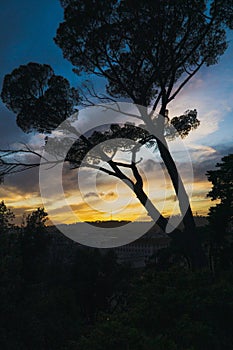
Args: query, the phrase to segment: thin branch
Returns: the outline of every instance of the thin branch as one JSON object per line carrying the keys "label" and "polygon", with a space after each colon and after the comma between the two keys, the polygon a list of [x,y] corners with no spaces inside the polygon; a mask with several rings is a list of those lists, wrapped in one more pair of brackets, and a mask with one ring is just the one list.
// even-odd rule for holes
{"label": "thin branch", "polygon": [[173,94],[168,100],[168,103],[176,97],[176,96],[187,83],[199,70],[201,68],[205,61],[205,57],[202,61],[194,71],[184,80]]}
{"label": "thin branch", "polygon": [[[91,82],[91,86],[89,88],[88,84],[85,84],[84,87],[88,92],[90,96],[97,99],[102,101],[106,101],[106,104],[108,100],[109,101],[116,103],[117,101],[109,96],[106,95],[102,93],[103,94],[98,94],[95,89],[93,84]],[[86,96],[82,90],[82,93],[85,99],[86,99]],[[96,104],[92,102],[91,105],[95,105]]]}
{"label": "thin branch", "polygon": [[[93,164],[83,163],[82,162],[82,167],[86,167],[102,171],[102,172],[106,173],[111,176],[118,177],[115,172],[113,172],[103,167],[99,167],[99,166]],[[76,167],[79,168],[79,166]]]}
{"label": "thin branch", "polygon": [[119,162],[114,162],[116,165],[122,167],[130,168],[133,166],[131,164]]}
{"label": "thin branch", "polygon": [[154,103],[151,111],[149,115],[151,118],[156,109],[161,98],[162,94],[162,90],[161,89]]}

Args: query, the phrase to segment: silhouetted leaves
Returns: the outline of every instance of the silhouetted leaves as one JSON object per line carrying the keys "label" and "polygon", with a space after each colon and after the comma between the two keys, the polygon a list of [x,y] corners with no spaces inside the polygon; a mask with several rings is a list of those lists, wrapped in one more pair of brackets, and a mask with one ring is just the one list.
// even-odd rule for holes
{"label": "silhouetted leaves", "polygon": [[233,200],[233,154],[228,155],[222,158],[222,163],[218,163],[216,164],[217,170],[211,170],[207,172],[207,174],[208,180],[212,182],[212,188],[208,195],[213,200],[219,199],[223,202],[228,201],[228,200],[232,202]]}
{"label": "silhouetted leaves", "polygon": [[208,180],[212,182],[212,188],[207,196],[214,200],[220,200],[220,203],[217,204],[209,209],[208,217],[209,223],[208,232],[209,230],[209,252],[212,269],[216,269],[221,267],[226,269],[233,265],[233,155],[231,154],[222,158],[222,163],[216,163],[217,170],[212,170],[207,172]]}
{"label": "silhouetted leaves", "polygon": [[[175,83],[184,75],[189,76],[202,64],[210,65],[215,64],[227,47],[225,35],[226,26],[232,26],[232,1],[223,2],[219,1],[213,1],[207,6],[207,1],[175,1],[171,0],[151,1],[140,0],[134,1],[105,1],[68,0],[60,2],[64,8],[64,21],[59,25],[55,41],[63,51],[63,55],[73,64],[76,73],[88,72],[105,77],[108,81],[107,90],[112,97],[129,97],[136,103],[147,106],[161,93],[164,99],[168,101]],[[205,16],[211,6],[210,17]]]}
{"label": "silhouetted leaves", "polygon": [[14,213],[5,205],[4,201],[1,201],[0,206],[0,234],[6,233],[14,226],[13,221],[15,217]]}
{"label": "silhouetted leaves", "polygon": [[195,129],[200,125],[200,121],[197,118],[197,111],[195,110],[188,111],[190,110],[188,110],[182,115],[181,116],[172,118],[171,123],[171,124],[182,138],[186,137],[189,133],[191,130]]}
{"label": "silhouetted leaves", "polygon": [[68,80],[60,76],[55,75],[53,70],[49,65],[36,63],[29,63],[26,65],[22,65],[18,68],[13,70],[11,74],[7,74],[4,79],[3,87],[1,95],[2,100],[10,110],[17,114],[17,124],[23,131],[28,132],[35,130],[39,132],[43,132],[48,133],[55,129],[56,127],[73,113],[79,100],[79,96],[77,90],[71,88]]}

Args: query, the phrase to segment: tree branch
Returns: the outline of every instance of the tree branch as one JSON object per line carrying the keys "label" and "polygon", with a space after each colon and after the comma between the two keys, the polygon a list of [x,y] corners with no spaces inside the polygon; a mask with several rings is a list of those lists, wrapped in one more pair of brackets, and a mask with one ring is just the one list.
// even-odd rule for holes
{"label": "tree branch", "polygon": [[187,83],[199,70],[204,63],[205,61],[205,57],[195,70],[191,73],[190,74],[180,85],[177,89],[168,100],[168,103],[176,97],[176,96]]}

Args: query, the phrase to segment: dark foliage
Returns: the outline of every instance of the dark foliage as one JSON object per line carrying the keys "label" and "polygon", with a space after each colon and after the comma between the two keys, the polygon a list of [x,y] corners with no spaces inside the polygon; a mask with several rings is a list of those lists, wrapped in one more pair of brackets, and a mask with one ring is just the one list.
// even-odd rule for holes
{"label": "dark foliage", "polygon": [[60,76],[55,75],[53,70],[49,65],[36,63],[29,63],[26,65],[22,65],[5,76],[1,96],[2,100],[10,110],[17,114],[17,124],[24,132],[28,132],[35,130],[38,132],[44,132],[48,133],[52,131],[74,112],[75,105],[77,105],[79,98],[78,92],[73,88],[71,88],[68,80]]}
{"label": "dark foliage", "polygon": [[[52,266],[47,264],[42,267],[44,271],[40,271],[40,278],[36,281],[29,280],[25,281],[21,273],[21,252],[19,246],[18,238],[2,235],[1,240],[1,272],[0,283],[1,305],[0,321],[1,329],[0,345],[2,349],[20,349],[31,348],[40,350],[45,349],[83,349],[87,350],[104,349],[136,349],[141,350],[152,349],[181,350],[192,349],[196,350],[203,349],[231,349],[233,339],[231,326],[233,319],[232,300],[232,272],[224,273],[214,278],[208,272],[196,273],[186,272],[180,268],[165,272],[159,272],[154,269],[124,272],[116,263],[111,255],[101,256],[98,252],[93,250],[80,252],[74,265],[58,265],[55,273],[57,278],[51,280]],[[41,259],[46,258],[43,254]]]}
{"label": "dark foliage", "polygon": [[11,228],[14,226],[13,221],[15,217],[14,213],[5,205],[4,201],[1,201],[0,206],[0,234],[2,234],[8,232],[10,228]]}
{"label": "dark foliage", "polygon": [[208,195],[213,201],[218,199],[219,203],[210,208],[208,216],[209,224],[208,230],[209,234],[209,256],[212,268],[214,270],[221,268],[229,269],[233,265],[233,261],[231,257],[231,253],[233,250],[233,155],[231,154],[222,158],[222,162],[216,164],[216,170],[212,170],[207,172],[208,181],[212,182],[212,188]]}
{"label": "dark foliage", "polygon": [[[69,0],[60,2],[64,8],[64,20],[59,26],[55,40],[62,50],[64,55],[75,67],[74,71],[79,74],[83,72],[93,73],[100,76],[104,76],[108,81],[107,90],[110,95],[116,97],[129,97],[136,103],[147,106],[157,97],[163,97],[165,104],[172,97],[171,92],[176,82],[184,75],[188,76],[195,74],[195,70],[204,64],[209,65],[215,64],[226,48],[225,30],[228,25],[232,28],[232,1],[203,1],[175,1],[171,0],[147,1],[143,0],[131,1],[86,1]],[[210,8],[210,16],[206,15]]]}
{"label": "dark foliage", "polygon": [[146,350],[150,349],[167,350],[214,350],[231,349],[233,340],[232,333],[233,312],[232,303],[232,285],[233,271],[232,267],[233,253],[232,248],[224,257],[228,267],[226,272],[224,265],[218,264],[218,273],[212,273],[207,271],[193,272],[184,263],[182,252],[173,246],[163,250],[154,264],[142,269],[133,269],[129,266],[119,265],[115,255],[111,250],[103,252],[92,248],[83,247],[56,233],[50,234],[45,225],[46,214],[42,207],[27,216],[26,225],[12,233],[6,232],[0,236],[0,347],[5,350],[32,349],[42,350],[46,349],[57,350],[112,350]]}

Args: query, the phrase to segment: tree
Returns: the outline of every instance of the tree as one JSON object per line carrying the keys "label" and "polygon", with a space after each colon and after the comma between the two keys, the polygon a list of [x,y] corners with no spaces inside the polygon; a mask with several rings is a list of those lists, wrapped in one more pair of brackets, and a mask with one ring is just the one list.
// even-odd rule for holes
{"label": "tree", "polygon": [[[216,63],[227,47],[226,38],[226,27],[233,28],[232,0],[228,0],[223,3],[219,1],[173,1],[169,0],[152,2],[139,0],[135,2],[127,1],[86,1],[64,0],[60,2],[64,8],[65,21],[60,24],[55,40],[63,51],[64,57],[71,61],[77,74],[84,72],[102,77],[107,79],[106,89],[107,93],[106,98],[115,99],[125,98],[130,99],[133,103],[147,107],[147,112],[141,113],[140,117],[149,130],[156,135],[157,147],[166,166],[178,198],[186,232],[185,239],[187,248],[192,257],[193,266],[197,267],[205,264],[205,259],[195,235],[195,225],[187,194],[168,147],[165,137],[165,131],[167,120],[166,110],[168,105],[177,95],[186,84],[199,70],[204,65],[211,65]],[[26,130],[35,129],[42,131],[46,131],[44,124],[35,125],[35,117],[29,118],[31,98],[26,99],[28,107],[21,105],[14,110],[23,114],[23,129],[27,125]],[[15,90],[10,91],[7,78],[5,84],[7,88],[2,93],[2,98],[13,111],[11,92],[15,95]],[[160,113],[154,124],[154,113],[157,109]],[[180,126],[179,122],[173,122]]]}
{"label": "tree", "polygon": [[26,217],[26,223],[25,228],[26,230],[31,232],[32,233],[38,232],[39,233],[45,229],[46,225],[45,226],[47,219],[48,221],[48,215],[45,211],[44,208],[40,208],[40,207],[30,213]]}
{"label": "tree", "polygon": [[[57,163],[65,161],[69,163],[72,169],[82,166],[94,169],[98,169],[103,172],[122,180],[133,191],[140,202],[145,208],[150,216],[165,233],[168,225],[168,219],[162,215],[148,197],[144,190],[142,177],[138,169],[137,164],[143,159],[137,160],[136,157],[142,146],[155,147],[155,137],[142,127],[137,127],[133,124],[118,125],[118,124],[105,125],[105,130],[92,130],[92,133],[88,132],[88,135],[80,135],[70,121],[66,120],[58,129],[62,131],[62,136],[51,135],[53,137],[45,136],[46,151],[50,154],[54,155],[56,159],[51,165],[53,166]],[[189,110],[179,117],[174,117],[167,123],[165,132],[168,139],[171,140],[180,135],[184,137],[188,135],[189,131],[198,127],[199,123],[196,110],[190,111]],[[30,152],[34,155],[39,156],[42,162],[28,163],[23,163],[17,160],[12,162],[2,160],[2,168],[5,174],[24,170],[31,167],[38,166],[41,164],[51,164],[47,158],[44,163],[44,157],[27,147],[25,150],[5,151],[6,157],[16,153]],[[131,152],[131,162],[120,162],[113,160],[118,151]],[[78,139],[72,146],[66,155],[66,145],[70,143],[70,135],[66,137],[66,131],[72,132]],[[132,177],[128,176],[120,169],[123,167],[132,170]],[[111,170],[103,166],[99,167],[100,160],[110,165]],[[105,141],[114,141],[106,144]],[[53,100],[51,104],[56,103]],[[65,131],[63,129],[65,124]]]}
{"label": "tree", "polygon": [[64,8],[64,22],[60,24],[55,40],[62,50],[64,55],[75,67],[74,71],[78,74],[86,72],[107,78],[107,93],[114,98],[120,98],[125,97],[140,105],[151,107],[148,112],[140,116],[153,133],[155,127],[151,118],[155,110],[159,107],[158,125],[160,130],[160,136],[156,141],[162,158],[166,166],[179,200],[181,212],[184,218],[183,222],[191,245],[196,251],[193,264],[204,264],[204,257],[196,240],[195,233],[195,224],[187,195],[174,161],[170,153],[164,136],[165,120],[167,106],[187,83],[199,70],[204,65],[209,66],[216,63],[227,47],[225,32],[227,27],[233,28],[232,1],[230,0],[223,3],[219,1],[153,1],[155,2],[141,0],[135,1],[85,1],[65,0],[60,2]]}
{"label": "tree", "polygon": [[207,172],[207,176],[209,181],[212,182],[212,188],[208,195],[211,199],[212,200],[216,200],[218,199],[222,202],[220,203],[230,207],[231,207],[233,202],[233,154],[229,154],[229,155],[222,158],[222,163],[217,163],[216,166],[217,170],[212,170]]}
{"label": "tree", "polygon": [[[212,188],[208,195],[213,201],[217,200],[221,201],[215,206],[211,207],[208,215],[210,235],[209,239],[210,243],[210,257],[212,260],[212,269],[215,268],[217,263],[221,263],[219,259],[226,264],[233,263],[232,252],[229,257],[229,251],[232,250],[232,240],[233,226],[233,154],[230,154],[222,158],[222,162],[216,164],[217,170],[212,170],[207,172],[208,181],[212,182]],[[226,258],[231,261],[226,262]],[[227,253],[228,257],[225,257]]]}
{"label": "tree", "polygon": [[54,129],[75,111],[75,105],[79,100],[79,96],[77,90],[71,88],[68,80],[60,76],[55,75],[53,70],[49,65],[36,63],[29,63],[26,65],[22,65],[18,68],[13,70],[12,74],[7,74],[4,79],[1,95],[2,100],[10,110],[17,114],[17,125],[25,132],[29,132],[35,130],[38,132],[49,132]]}
{"label": "tree", "polygon": [[48,219],[48,215],[43,208],[39,207],[26,216],[23,217],[23,221],[21,229],[21,233],[20,238],[22,254],[22,274],[25,281],[36,281],[41,278],[41,269],[43,272],[44,267],[41,256],[43,256],[47,247],[49,242],[49,238],[46,232],[46,222]]}
{"label": "tree", "polygon": [[[133,191],[137,198],[147,211],[149,216],[158,224],[161,229],[165,232],[168,224],[168,219],[161,214],[149,198],[144,189],[143,179],[137,165],[144,159],[137,156],[143,145],[147,147],[155,147],[155,138],[146,130],[131,124],[127,124],[121,125],[117,124],[105,125],[104,130],[102,125],[101,130],[96,130],[88,131],[88,135],[81,135],[66,154],[66,145],[70,143],[70,135],[54,136],[46,138],[46,149],[49,154],[53,154],[56,158],[55,162],[66,160],[70,165],[71,169],[85,167],[98,170],[122,181]],[[174,139],[179,135],[186,136],[191,129],[196,128],[199,124],[196,111],[188,111],[182,116],[173,118],[170,123],[166,128],[166,136],[170,139]],[[118,151],[129,153],[131,156],[131,161],[117,161]],[[67,120],[66,125],[66,129],[72,131],[79,136],[77,132]],[[121,168],[131,170],[130,175],[124,172]],[[171,127],[174,122],[177,126],[177,130]]]}
{"label": "tree", "polygon": [[0,206],[0,234],[6,233],[15,225],[11,222],[14,220],[15,216],[13,212],[5,205],[4,201],[1,201]]}

